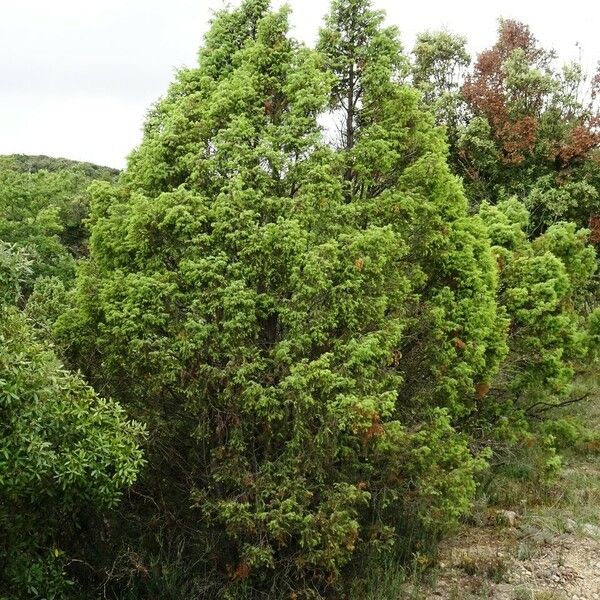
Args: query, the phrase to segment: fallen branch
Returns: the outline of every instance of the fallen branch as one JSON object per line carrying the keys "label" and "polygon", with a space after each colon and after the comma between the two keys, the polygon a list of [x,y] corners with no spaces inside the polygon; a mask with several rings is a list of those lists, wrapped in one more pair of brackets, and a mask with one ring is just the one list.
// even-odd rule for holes
{"label": "fallen branch", "polygon": [[[525,414],[531,416],[536,416],[540,414],[549,410],[562,407],[580,402],[588,398],[590,394],[588,393],[578,398],[566,400],[566,401],[554,404],[545,402],[537,402],[532,405],[525,410]],[[533,411],[537,407],[542,407],[537,410]]]}

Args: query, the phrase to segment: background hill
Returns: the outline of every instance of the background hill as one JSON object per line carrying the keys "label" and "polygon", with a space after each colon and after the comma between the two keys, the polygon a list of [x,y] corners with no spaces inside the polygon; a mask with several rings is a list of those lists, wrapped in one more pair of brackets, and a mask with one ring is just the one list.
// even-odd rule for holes
{"label": "background hill", "polygon": [[89,199],[88,188],[93,181],[116,182],[120,172],[116,169],[68,159],[14,154],[10,155],[0,155],[0,240],[25,252],[31,263],[28,279],[25,283],[25,291],[32,289],[34,280],[41,276],[56,276],[65,282],[73,277],[75,259],[87,254],[87,233],[85,222],[89,212]]}
{"label": "background hill", "polygon": [[55,172],[72,169],[76,169],[81,171],[91,179],[105,179],[109,180],[117,178],[120,172],[118,169],[97,165],[89,162],[39,155],[9,154],[11,155],[0,155],[0,168],[4,169],[9,168],[16,171],[24,173],[36,173],[43,170],[50,172]]}

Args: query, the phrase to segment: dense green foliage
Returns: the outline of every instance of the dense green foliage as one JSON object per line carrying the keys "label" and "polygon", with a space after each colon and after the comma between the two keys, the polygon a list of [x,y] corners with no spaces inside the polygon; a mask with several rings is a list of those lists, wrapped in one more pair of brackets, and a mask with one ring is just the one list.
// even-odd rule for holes
{"label": "dense green foliage", "polygon": [[12,155],[0,157],[0,240],[14,245],[25,250],[31,259],[31,270],[25,283],[27,294],[31,291],[35,279],[40,276],[55,276],[66,282],[73,279],[75,259],[86,253],[87,233],[83,224],[89,210],[89,199],[87,188],[93,179],[115,181],[118,174],[116,170],[63,159]]}
{"label": "dense green foliage", "polygon": [[314,50],[294,40],[288,32],[288,9],[271,10],[268,0],[246,0],[215,15],[194,67],[181,70],[164,97],[149,112],[141,145],[132,152],[124,174],[82,163],[38,157],[0,157],[0,568],[0,598],[153,598],[347,598],[366,565],[408,559],[468,514],[480,480],[514,448],[531,450],[539,482],[560,468],[559,447],[585,428],[549,418],[555,408],[586,398],[582,376],[597,372],[600,336],[595,249],[600,176],[595,83],[587,97],[576,96],[586,77],[576,64],[560,71],[523,25],[502,20],[497,44],[472,63],[463,39],[446,32],[420,35],[411,58],[403,53],[397,32],[367,0],[333,0]]}
{"label": "dense green foliage", "polygon": [[466,39],[444,32],[420,35],[413,51],[413,81],[424,93],[423,100],[433,109],[439,122],[444,124],[452,143],[450,161],[455,171],[463,177],[472,206],[478,209],[488,228],[501,273],[499,301],[511,319],[510,352],[491,393],[517,405],[516,416],[536,415],[572,397],[575,376],[595,368],[597,311],[596,252],[589,242],[598,243],[598,206],[600,123],[598,100],[599,75],[588,77],[578,63],[557,66],[556,54],[541,47],[527,26],[518,22],[500,20],[497,42],[472,61],[465,51]]}
{"label": "dense green foliage", "polygon": [[0,448],[0,598],[64,598],[70,582],[64,576],[66,557],[62,546],[73,545],[68,535],[76,530],[80,512],[91,513],[95,510],[114,506],[124,488],[132,484],[143,461],[138,445],[144,429],[125,417],[123,409],[116,403],[101,399],[77,375],[66,372],[51,350],[38,342],[23,313],[16,308],[23,276],[29,265],[23,252],[2,243],[0,250]]}
{"label": "dense green foliage", "polygon": [[[260,3],[246,2],[240,10],[218,16],[200,56],[199,68],[185,71],[150,116],[143,145],[133,154],[121,188],[96,185],[93,191],[91,261],[80,268],[75,308],[62,319],[73,359],[100,386],[128,405],[156,431],[155,446],[150,448],[150,495],[179,494],[177,503],[195,502],[196,510],[189,516],[214,546],[210,560],[235,593],[251,586],[314,592],[335,583],[341,569],[358,555],[393,543],[394,525],[410,514],[426,527],[444,528],[467,509],[474,490],[474,474],[484,464],[468,450],[468,437],[452,428],[453,419],[476,410],[476,385],[492,379],[504,351],[504,320],[495,313],[496,270],[481,220],[467,215],[467,204],[458,181],[447,171],[445,142],[412,89],[394,83],[403,62],[395,31],[381,28],[382,17],[361,3],[336,4],[321,36],[321,56],[288,39],[286,12],[271,13]],[[335,152],[324,145],[316,118],[337,95],[353,98],[342,150]],[[248,19],[246,40],[237,40],[228,23]],[[226,45],[240,48],[223,59],[215,50]],[[361,45],[352,46],[354,29],[360,29]],[[379,51],[362,58],[358,54],[368,46]],[[346,74],[359,59],[364,69]],[[81,357],[99,357],[92,365]]]}
{"label": "dense green foliage", "polygon": [[3,162],[5,167],[9,166],[13,170],[25,173],[36,173],[40,171],[55,172],[69,170],[75,170],[81,173],[91,180],[99,179],[106,180],[115,180],[119,174],[119,170],[114,168],[97,165],[91,163],[61,158],[57,158],[40,155],[29,155],[13,154],[11,155],[4,155],[0,157]]}
{"label": "dense green foliage", "polygon": [[498,300],[505,308],[511,319],[510,353],[494,386],[494,394],[513,404],[520,410],[514,414],[533,416],[572,396],[575,373],[595,368],[592,361],[598,346],[595,331],[598,311],[589,312],[590,293],[593,288],[593,276],[597,267],[595,250],[587,244],[588,230],[577,230],[575,223],[560,222],[549,227],[541,236],[529,241],[524,231],[528,224],[529,214],[522,204],[514,200],[500,202],[496,207],[483,203],[479,211],[488,227],[501,272],[501,284]]}

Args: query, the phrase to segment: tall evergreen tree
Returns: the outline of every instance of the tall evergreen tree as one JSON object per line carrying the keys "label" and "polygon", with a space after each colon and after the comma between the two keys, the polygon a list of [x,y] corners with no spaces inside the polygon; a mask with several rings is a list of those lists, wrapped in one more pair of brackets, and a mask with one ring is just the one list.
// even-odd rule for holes
{"label": "tall evergreen tree", "polygon": [[[447,150],[442,129],[434,128],[431,116],[421,109],[419,92],[402,83],[405,62],[399,56],[400,46],[395,29],[378,27],[382,17],[367,0],[335,1],[326,27],[321,32],[319,48],[338,77],[337,107],[347,110],[343,99],[352,85],[361,92],[354,108],[353,145],[346,144],[345,160],[352,170],[349,198],[363,223],[387,225],[398,233],[409,250],[401,268],[410,282],[413,303],[406,313],[411,319],[411,333],[402,349],[403,359],[399,366],[404,382],[400,393],[408,404],[426,402],[447,406],[455,416],[473,410],[476,402],[472,392],[479,384],[492,382],[499,359],[504,355],[503,319],[496,314],[494,292],[496,285],[495,268],[489,250],[485,229],[479,219],[467,215],[467,203],[460,184],[446,166]],[[371,56],[364,56],[341,41],[358,39],[370,49]],[[337,69],[339,64],[345,64],[345,71]]]}
{"label": "tall evergreen tree", "polygon": [[[393,546],[400,522],[413,517],[426,526],[445,527],[467,509],[474,489],[473,475],[483,462],[469,451],[468,437],[452,428],[455,420],[479,408],[478,386],[492,378],[504,351],[504,322],[495,308],[496,273],[484,227],[477,217],[469,217],[460,183],[448,172],[443,134],[420,108],[418,93],[399,83],[405,66],[396,34],[366,2],[335,2],[316,53],[288,37],[287,11],[271,12],[264,1],[246,0],[239,9],[218,14],[194,68],[181,72],[165,98],[151,111],[142,144],[132,155],[121,186],[94,185],[90,260],[81,267],[73,307],[60,321],[72,361],[150,426],[149,468],[139,489],[141,501],[130,508],[144,525],[133,532],[141,561],[152,562],[156,537],[166,534],[183,542],[190,569],[185,578],[190,595],[207,594],[317,594],[340,584],[341,568],[370,550]],[[341,148],[325,146],[318,119],[329,107],[347,112]],[[159,508],[152,527],[142,518]],[[136,583],[148,593],[150,583],[140,575]]]}
{"label": "tall evergreen tree", "polygon": [[450,163],[456,169],[455,164],[459,132],[467,118],[465,104],[461,94],[461,90],[471,59],[466,49],[467,38],[445,31],[427,32],[418,35],[413,49],[412,82],[423,93],[423,101],[435,114],[437,123],[444,126],[450,150]]}

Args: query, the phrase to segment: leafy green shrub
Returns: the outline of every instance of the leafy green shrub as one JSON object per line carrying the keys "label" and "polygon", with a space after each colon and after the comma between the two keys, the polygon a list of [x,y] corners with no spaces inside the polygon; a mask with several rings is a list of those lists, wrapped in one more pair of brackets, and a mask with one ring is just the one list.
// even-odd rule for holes
{"label": "leafy green shrub", "polygon": [[590,452],[597,451],[600,446],[600,433],[590,427],[579,418],[575,416],[569,416],[560,418],[552,418],[545,421],[541,426],[542,432],[553,437],[556,448],[560,450],[572,450],[578,452]]}
{"label": "leafy green shrub", "polygon": [[69,582],[65,575],[65,567],[68,557],[61,548],[61,542],[75,526],[78,512],[111,507],[117,503],[123,489],[133,482],[143,461],[139,445],[144,430],[136,423],[128,420],[119,404],[99,398],[78,376],[65,371],[52,352],[39,343],[24,316],[14,305],[19,279],[19,254],[17,250],[11,273],[6,267],[9,249],[2,246],[2,277],[0,281],[0,406],[0,576],[0,589],[11,598],[65,598],[69,588]]}
{"label": "leafy green shrub", "polygon": [[510,319],[510,352],[495,383],[495,395],[515,406],[515,422],[520,414],[530,417],[540,417],[572,396],[575,371],[583,372],[593,367],[599,344],[593,333],[596,312],[589,312],[589,293],[593,288],[593,277],[597,267],[595,250],[587,243],[589,231],[577,229],[573,223],[558,223],[548,228],[545,233],[531,241],[527,239],[524,229],[528,222],[528,213],[524,206],[514,199],[491,206],[485,203],[480,207],[480,214],[488,226],[501,275],[499,300]]}
{"label": "leafy green shrub", "polygon": [[68,305],[68,293],[62,280],[57,277],[38,277],[35,282],[31,293],[24,308],[24,312],[28,321],[36,330],[41,338],[51,341],[53,337],[53,328],[59,317],[64,311]]}

